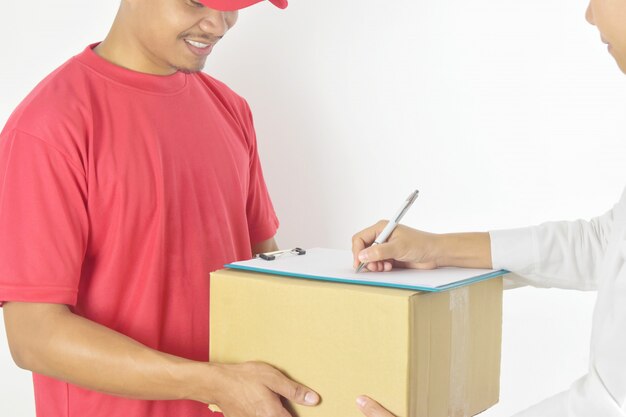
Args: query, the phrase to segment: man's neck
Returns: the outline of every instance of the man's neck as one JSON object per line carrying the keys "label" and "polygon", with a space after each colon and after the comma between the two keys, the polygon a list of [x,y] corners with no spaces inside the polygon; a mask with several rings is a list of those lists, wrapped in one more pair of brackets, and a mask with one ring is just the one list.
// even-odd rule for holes
{"label": "man's neck", "polygon": [[120,30],[117,19],[106,38],[98,45],[94,48],[94,52],[104,59],[116,65],[133,71],[156,75],[166,76],[175,73],[176,69],[167,67],[151,59],[149,51],[142,47],[133,35],[124,31]]}

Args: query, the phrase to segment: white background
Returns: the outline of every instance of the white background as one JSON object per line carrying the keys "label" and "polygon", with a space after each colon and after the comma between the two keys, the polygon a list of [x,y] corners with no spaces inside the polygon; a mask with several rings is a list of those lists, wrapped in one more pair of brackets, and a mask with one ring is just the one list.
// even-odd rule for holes
{"label": "white background", "polygon": [[[482,230],[520,226],[549,220],[587,218],[604,213],[616,202],[624,185],[626,80],[600,42],[598,32],[584,21],[584,0],[444,0],[438,1],[294,0],[284,13],[264,3],[242,12],[237,25],[215,50],[206,69],[248,99],[254,113],[266,179],[282,223],[278,238],[280,246],[349,248],[351,234],[378,219],[391,216],[412,188],[420,188],[420,199],[405,218],[407,224],[434,232]],[[594,293],[522,288],[505,293],[501,401],[482,416],[506,416],[566,387],[586,369]],[[103,39],[117,9],[117,0],[3,1],[0,5],[0,124],[4,124],[13,108],[45,75],[90,43]],[[0,417],[34,416],[30,375],[13,365],[2,328],[0,332]]]}

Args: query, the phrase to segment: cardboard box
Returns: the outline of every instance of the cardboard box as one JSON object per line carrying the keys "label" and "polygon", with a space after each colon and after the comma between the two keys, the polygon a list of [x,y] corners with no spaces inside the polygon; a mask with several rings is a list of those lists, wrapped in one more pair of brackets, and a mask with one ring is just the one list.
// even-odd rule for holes
{"label": "cardboard box", "polygon": [[301,417],[363,417],[354,404],[356,397],[362,394],[372,396],[398,417],[470,417],[497,403],[499,394],[502,310],[502,280],[497,278],[444,292],[434,293],[307,280],[233,270],[222,270],[211,274],[210,326],[210,361],[230,363],[261,361],[271,364],[293,379],[311,387],[321,394],[322,402],[316,407],[289,405],[293,415]]}

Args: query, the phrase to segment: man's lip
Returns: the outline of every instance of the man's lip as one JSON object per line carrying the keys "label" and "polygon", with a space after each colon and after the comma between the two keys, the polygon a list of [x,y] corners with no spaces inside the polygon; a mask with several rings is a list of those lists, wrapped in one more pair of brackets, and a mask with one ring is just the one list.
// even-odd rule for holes
{"label": "man's lip", "polygon": [[199,39],[188,38],[184,38],[184,40],[189,41],[201,43],[209,45],[211,45],[215,43],[214,41],[210,41],[205,39],[197,40]]}
{"label": "man's lip", "polygon": [[207,45],[207,47],[213,47],[215,43],[216,42],[212,42],[204,40],[197,40],[188,38],[184,38],[184,41],[188,41],[195,42]]}
{"label": "man's lip", "polygon": [[[211,52],[214,45],[214,43],[208,43],[185,38],[184,41],[190,51],[196,55],[201,56],[207,56]],[[197,47],[190,44],[187,40],[190,40],[195,42],[199,42],[207,45],[206,47],[202,48]]]}

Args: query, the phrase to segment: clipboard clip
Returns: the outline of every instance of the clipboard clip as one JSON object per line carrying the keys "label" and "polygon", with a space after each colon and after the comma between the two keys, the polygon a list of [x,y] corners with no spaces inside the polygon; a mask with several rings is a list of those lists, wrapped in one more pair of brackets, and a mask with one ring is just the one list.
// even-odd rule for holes
{"label": "clipboard clip", "polygon": [[268,261],[272,261],[281,256],[287,254],[294,254],[298,256],[304,255],[306,254],[306,250],[297,247],[292,249],[282,250],[272,252],[260,253],[255,256],[255,258],[259,258]]}

